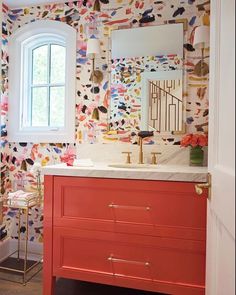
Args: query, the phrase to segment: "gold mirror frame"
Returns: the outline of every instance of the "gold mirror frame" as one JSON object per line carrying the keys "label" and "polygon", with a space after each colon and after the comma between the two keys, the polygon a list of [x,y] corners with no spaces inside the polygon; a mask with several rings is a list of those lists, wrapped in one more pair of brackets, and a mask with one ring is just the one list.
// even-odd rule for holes
{"label": "gold mirror frame", "polygon": [[[110,80],[111,72],[111,33],[113,30],[126,29],[127,29],[127,25],[125,26],[117,26],[111,27],[109,28],[109,32],[107,33],[108,39],[108,62],[109,72],[108,70],[109,78],[109,85],[110,89],[111,90],[111,78]],[[188,20],[187,18],[183,18],[181,19],[176,19],[165,21],[164,24],[177,24],[181,23],[183,24],[184,36],[188,30]],[[183,118],[182,129],[181,131],[177,131],[169,132],[173,135],[177,135],[175,136],[186,134],[187,130],[187,124],[185,118]],[[110,126],[110,112],[111,114],[110,105],[110,100],[109,102],[109,110],[107,114],[107,123],[108,121],[107,128],[107,132],[106,134],[112,133],[113,134],[119,132],[116,130],[112,130]],[[185,55],[184,46],[183,49],[183,60],[185,60]],[[186,104],[187,103],[183,104],[183,108],[187,109],[186,108]],[[185,81],[183,78],[184,85],[186,85]]]}

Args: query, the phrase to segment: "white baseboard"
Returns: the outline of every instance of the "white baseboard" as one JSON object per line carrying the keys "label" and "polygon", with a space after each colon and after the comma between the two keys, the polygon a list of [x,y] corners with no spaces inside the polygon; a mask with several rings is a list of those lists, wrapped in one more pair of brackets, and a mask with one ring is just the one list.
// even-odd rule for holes
{"label": "white baseboard", "polygon": [[[10,238],[9,238],[2,242],[0,242],[0,262],[7,258],[10,254],[17,250],[18,245],[18,241]],[[31,260],[38,260],[41,255],[42,257],[43,251],[43,245],[42,243],[32,242],[28,242],[28,258]],[[21,241],[20,247],[21,251],[21,255],[24,255],[24,241]]]}

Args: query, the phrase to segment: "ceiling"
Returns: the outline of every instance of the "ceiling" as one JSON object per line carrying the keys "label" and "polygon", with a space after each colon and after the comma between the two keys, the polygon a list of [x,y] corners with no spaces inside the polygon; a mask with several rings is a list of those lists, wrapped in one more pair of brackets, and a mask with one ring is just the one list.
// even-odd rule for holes
{"label": "ceiling", "polygon": [[23,7],[32,6],[40,4],[56,3],[60,3],[69,2],[69,0],[3,0],[3,3],[7,5],[10,8],[18,8]]}

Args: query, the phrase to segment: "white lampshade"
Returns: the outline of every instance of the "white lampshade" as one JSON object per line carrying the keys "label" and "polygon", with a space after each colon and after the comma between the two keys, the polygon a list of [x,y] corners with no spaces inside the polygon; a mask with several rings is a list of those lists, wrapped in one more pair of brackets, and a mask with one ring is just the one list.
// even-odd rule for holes
{"label": "white lampshade", "polygon": [[87,57],[91,58],[91,59],[95,58],[96,55],[100,55],[101,53],[101,51],[100,40],[95,38],[90,38],[89,40],[88,38],[87,47]]}
{"label": "white lampshade", "polygon": [[208,26],[200,26],[196,28],[194,36],[193,46],[196,48],[201,48],[199,49],[205,48],[209,48],[210,32],[210,27]]}

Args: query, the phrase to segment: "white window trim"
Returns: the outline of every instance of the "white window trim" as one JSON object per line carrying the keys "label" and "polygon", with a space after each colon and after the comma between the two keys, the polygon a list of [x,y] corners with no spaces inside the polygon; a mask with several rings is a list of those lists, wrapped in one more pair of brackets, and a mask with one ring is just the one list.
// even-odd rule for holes
{"label": "white window trim", "polygon": [[[43,21],[37,21],[26,25],[17,30],[10,38],[9,43],[9,90],[8,135],[8,140],[11,142],[22,142],[45,143],[69,143],[75,141],[75,107],[76,85],[76,30],[68,25],[64,23],[56,21],[45,20]],[[24,90],[22,83],[23,72],[24,68],[22,63],[24,51],[24,46],[27,46],[27,42],[35,40],[40,36],[43,36],[43,34],[47,35],[60,36],[65,40],[66,56],[66,78],[65,83],[66,87],[65,98],[65,128],[22,128],[22,106]]]}

